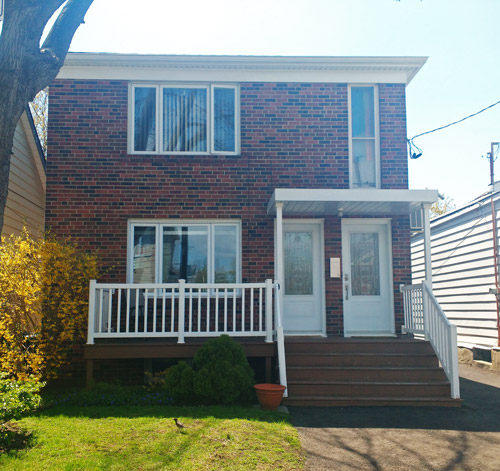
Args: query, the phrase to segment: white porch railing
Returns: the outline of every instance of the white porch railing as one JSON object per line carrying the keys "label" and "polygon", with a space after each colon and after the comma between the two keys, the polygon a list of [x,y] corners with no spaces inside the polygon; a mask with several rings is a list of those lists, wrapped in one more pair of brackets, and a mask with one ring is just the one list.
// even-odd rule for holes
{"label": "white porch railing", "polygon": [[404,302],[404,315],[405,323],[402,331],[422,335],[431,343],[450,382],[452,398],[460,398],[458,366],[457,333],[456,327],[450,323],[436,299],[428,282],[424,281],[419,284],[402,287]]}
{"label": "white porch railing", "polygon": [[[159,338],[177,338],[177,343],[184,343],[186,337],[213,337],[225,334],[234,337],[264,337],[266,342],[273,342],[273,334],[276,334],[280,380],[281,384],[286,386],[286,372],[283,329],[280,304],[279,284],[269,279],[262,283],[238,283],[234,284],[196,283],[188,283],[180,279],[178,283],[160,284],[126,284],[90,282],[88,332],[87,344],[94,344],[96,339]],[[275,318],[273,324],[273,290],[274,296]]]}

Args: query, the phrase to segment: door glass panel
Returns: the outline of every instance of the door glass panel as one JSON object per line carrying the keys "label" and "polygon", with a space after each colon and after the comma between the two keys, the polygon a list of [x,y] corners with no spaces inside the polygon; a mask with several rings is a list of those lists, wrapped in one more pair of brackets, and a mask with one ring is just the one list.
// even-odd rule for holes
{"label": "door glass panel", "polygon": [[313,277],[312,254],[312,233],[308,232],[286,232],[284,235],[284,250],[285,258],[284,262],[285,295],[313,295]]}
{"label": "door glass panel", "polygon": [[214,255],[215,283],[236,283],[237,242],[237,226],[214,226]]}
{"label": "door glass panel", "polygon": [[205,226],[176,226],[174,227],[164,227],[163,232],[163,258],[162,271],[164,283],[176,283],[179,279],[183,279],[190,283],[207,283],[208,241],[208,228]]}
{"label": "door glass panel", "polygon": [[133,262],[133,283],[155,283],[155,269],[156,247],[156,227],[135,226],[133,235],[134,239]]}
{"label": "door glass panel", "polygon": [[353,296],[373,296],[380,295],[380,280],[379,257],[379,240],[378,233],[350,233],[350,240],[351,273],[352,293]]}

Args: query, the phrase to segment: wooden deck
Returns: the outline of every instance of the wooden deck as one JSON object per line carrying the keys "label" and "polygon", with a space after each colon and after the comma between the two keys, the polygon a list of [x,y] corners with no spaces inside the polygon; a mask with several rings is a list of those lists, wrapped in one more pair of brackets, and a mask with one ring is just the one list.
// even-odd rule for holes
{"label": "wooden deck", "polygon": [[[208,338],[204,339],[187,339],[184,344],[177,343],[176,339],[166,339],[162,340],[152,339],[148,341],[141,339],[133,340],[129,339],[85,345],[84,350],[84,358],[86,362],[86,377],[87,385],[93,380],[94,360],[136,359],[188,359],[192,358]],[[265,358],[266,382],[271,382],[273,378],[273,365],[276,354],[276,346],[274,342],[268,343],[261,339],[251,338],[234,338],[234,340],[241,344],[248,358]]]}
{"label": "wooden deck", "polygon": [[[289,405],[314,406],[386,406],[390,405],[409,406],[435,406],[460,407],[462,401],[450,398],[450,384],[429,342],[414,339],[409,334],[395,338],[287,337],[285,341],[286,369],[288,380],[288,397],[284,402]],[[146,359],[191,359],[208,338],[186,339],[184,344],[177,343],[175,339],[124,339],[102,340],[95,344],[84,346],[84,357],[87,363],[87,384],[93,379],[94,360]],[[266,383],[276,381],[277,348],[275,342],[267,343],[261,338],[233,338],[241,344],[248,358],[264,358]]]}

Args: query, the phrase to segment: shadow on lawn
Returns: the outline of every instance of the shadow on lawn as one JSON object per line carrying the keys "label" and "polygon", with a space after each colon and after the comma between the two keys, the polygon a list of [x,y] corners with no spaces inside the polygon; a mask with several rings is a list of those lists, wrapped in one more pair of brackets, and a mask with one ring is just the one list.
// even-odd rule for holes
{"label": "shadow on lawn", "polygon": [[34,436],[32,432],[24,429],[14,423],[9,422],[0,427],[0,454],[16,452],[31,447],[34,441]]}
{"label": "shadow on lawn", "polygon": [[289,421],[289,415],[282,413],[264,411],[256,407],[220,406],[199,406],[195,407],[183,406],[143,406],[139,405],[121,406],[69,406],[60,405],[43,409],[34,415],[45,417],[57,416],[95,418],[105,418],[109,417],[118,418],[150,417],[159,418],[167,418],[171,419],[174,417],[195,418],[213,417],[219,419],[239,419],[256,420],[268,422],[278,422]]}
{"label": "shadow on lawn", "polygon": [[500,388],[461,378],[460,381],[463,403],[461,408],[417,407],[335,407],[331,408],[315,407],[290,407],[293,425],[300,427],[325,428],[358,428],[362,429],[375,428],[468,431],[491,432],[500,432]]}

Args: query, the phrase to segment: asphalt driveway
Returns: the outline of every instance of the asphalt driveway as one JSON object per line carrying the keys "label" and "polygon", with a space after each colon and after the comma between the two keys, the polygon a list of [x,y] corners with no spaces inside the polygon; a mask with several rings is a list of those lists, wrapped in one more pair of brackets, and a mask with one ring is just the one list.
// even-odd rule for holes
{"label": "asphalt driveway", "polygon": [[457,470],[466,471],[500,471],[500,374],[467,365],[460,365],[462,408],[446,408],[424,407],[420,408],[398,407],[370,408],[366,407],[338,408],[289,407],[293,424],[297,427],[302,445],[307,455],[306,470],[352,471],[385,471],[408,470],[439,471]]}

